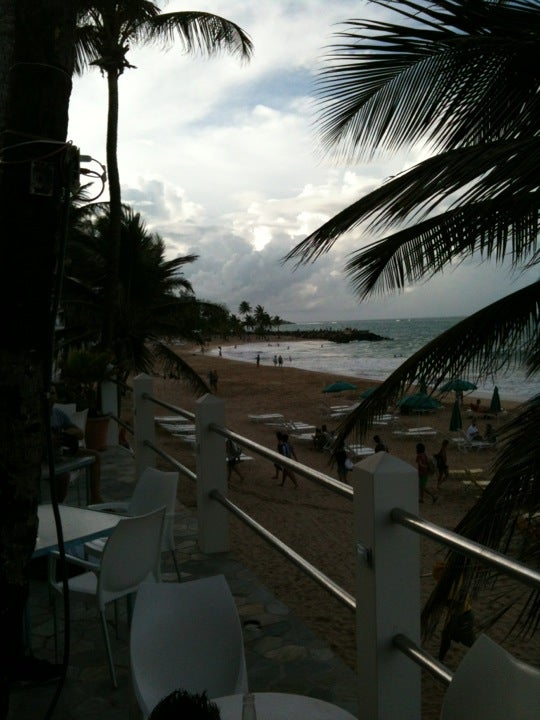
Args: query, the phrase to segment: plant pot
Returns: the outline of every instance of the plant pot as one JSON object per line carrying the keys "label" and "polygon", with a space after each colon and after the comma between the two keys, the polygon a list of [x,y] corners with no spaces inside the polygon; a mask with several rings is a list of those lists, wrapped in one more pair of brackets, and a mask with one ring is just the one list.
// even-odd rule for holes
{"label": "plant pot", "polygon": [[107,449],[107,444],[108,428],[110,417],[106,415],[104,416],[87,418],[85,436],[85,443],[87,448],[100,451]]}

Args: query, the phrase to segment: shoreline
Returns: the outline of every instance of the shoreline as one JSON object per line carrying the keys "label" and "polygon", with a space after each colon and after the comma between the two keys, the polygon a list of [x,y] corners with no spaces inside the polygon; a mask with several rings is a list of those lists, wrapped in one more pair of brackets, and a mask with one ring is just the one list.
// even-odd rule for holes
{"label": "shoreline", "polygon": [[[174,346],[175,350],[180,353],[188,352],[192,355],[214,357],[220,362],[225,360],[243,365],[254,363],[257,350],[253,350],[254,358],[249,360],[241,357],[219,356],[219,347],[226,351],[227,348],[264,346],[266,350],[270,349],[275,350],[279,348],[283,352],[291,350],[289,346],[305,341],[289,335],[282,334],[279,342],[273,343],[264,338],[254,341],[251,337],[248,341],[242,340],[235,341],[214,339],[205,344],[205,349],[201,350],[200,345]],[[383,384],[384,379],[369,378],[359,375],[339,373],[339,377],[350,381],[362,386],[359,390],[360,392],[370,386]],[[491,400],[492,392],[479,389],[464,394],[465,406],[477,399],[484,401]],[[321,370],[299,367],[287,361],[283,364],[288,368],[294,368],[303,372],[314,373],[331,377],[330,382],[337,376],[326,370]],[[526,398],[514,397],[504,394],[503,402],[509,410],[528,402]],[[451,392],[443,396],[442,402],[447,403],[453,403],[455,393]],[[336,343],[336,349],[340,348],[340,343]],[[439,399],[439,392],[434,395]]]}

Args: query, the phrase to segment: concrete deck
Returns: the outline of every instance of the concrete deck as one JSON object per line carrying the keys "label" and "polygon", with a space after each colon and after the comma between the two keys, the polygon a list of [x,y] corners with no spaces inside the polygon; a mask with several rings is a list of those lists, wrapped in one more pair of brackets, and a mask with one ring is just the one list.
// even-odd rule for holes
{"label": "concrete deck", "polygon": [[[176,523],[177,549],[182,573],[187,573],[186,580],[221,573],[226,577],[236,600],[243,628],[250,689],[254,691],[280,691],[307,695],[330,701],[357,716],[356,676],[332,651],[322,638],[317,637],[246,568],[236,561],[229,553],[209,556],[198,552],[196,540],[196,518],[189,515]],[[67,678],[52,716],[56,720],[124,720],[138,717],[130,688],[127,614],[123,602],[118,634],[111,633],[119,684],[117,690],[112,687],[106,663],[106,655],[95,606],[76,603],[72,607],[70,627],[71,637]],[[30,610],[32,650],[37,657],[54,660],[54,642],[53,623],[45,578],[45,563],[36,561],[31,588]],[[102,492],[107,500],[124,499],[130,496],[134,479],[134,460],[123,448],[111,448],[102,454]],[[30,685],[13,689],[9,720],[38,720],[45,719],[58,685],[53,683],[45,686]],[[177,581],[172,561],[164,554],[164,581]],[[76,504],[77,491],[73,487],[67,501]]]}

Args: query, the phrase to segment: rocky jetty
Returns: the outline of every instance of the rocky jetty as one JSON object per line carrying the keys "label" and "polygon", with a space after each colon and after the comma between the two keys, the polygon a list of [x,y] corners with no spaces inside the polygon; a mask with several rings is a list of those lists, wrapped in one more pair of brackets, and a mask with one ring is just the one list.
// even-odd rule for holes
{"label": "rocky jetty", "polygon": [[365,330],[360,330],[351,328],[347,328],[340,330],[336,330],[319,328],[315,330],[287,330],[283,333],[272,332],[271,335],[279,337],[285,335],[292,339],[303,340],[321,340],[339,343],[344,343],[364,341],[373,342],[391,339]]}

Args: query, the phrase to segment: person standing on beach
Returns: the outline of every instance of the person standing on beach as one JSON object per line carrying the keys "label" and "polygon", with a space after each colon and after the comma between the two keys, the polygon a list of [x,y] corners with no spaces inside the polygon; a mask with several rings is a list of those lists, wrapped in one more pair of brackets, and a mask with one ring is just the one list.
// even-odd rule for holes
{"label": "person standing on beach", "polygon": [[[289,435],[283,433],[281,436],[281,441],[278,445],[278,452],[284,456],[290,458],[298,460],[292,445],[289,441]],[[286,478],[289,477],[293,483],[295,488],[298,488],[298,483],[295,475],[293,471],[284,465],[282,468],[282,481],[279,486],[284,486]]]}
{"label": "person standing on beach", "polygon": [[[276,449],[281,455],[282,431],[277,431],[276,433],[277,445]],[[274,463],[275,473],[272,479],[279,479],[279,475],[283,470],[283,466],[276,463]]]}
{"label": "person standing on beach", "polygon": [[333,457],[336,463],[338,478],[343,483],[347,482],[347,476],[348,472],[347,463],[348,457],[347,452],[345,449],[343,441],[335,450],[333,454]]}
{"label": "person standing on beach", "polygon": [[427,489],[427,484],[430,474],[430,463],[427,455],[425,451],[425,445],[419,442],[416,446],[416,463],[418,471],[419,487],[419,502],[424,503],[424,494],[430,495],[434,504],[437,500],[438,496]]}
{"label": "person standing on beach", "polygon": [[449,443],[448,439],[443,439],[440,449],[434,456],[435,457],[438,474],[437,483],[437,489],[440,489],[441,484],[448,479],[449,471],[448,463],[447,458],[447,450]]}
{"label": "person standing on beach", "polygon": [[379,435],[375,435],[373,438],[374,444],[375,442],[375,447],[374,449],[375,453],[383,451],[384,452],[389,452],[388,449],[387,445],[383,442]]}
{"label": "person standing on beach", "polygon": [[260,365],[260,353],[257,353],[256,360],[256,364],[258,368]]}
{"label": "person standing on beach", "polygon": [[237,466],[240,462],[241,454],[241,449],[229,438],[226,439],[226,453],[228,473],[227,481],[229,482],[233,471],[238,475],[241,480],[244,479]]}

